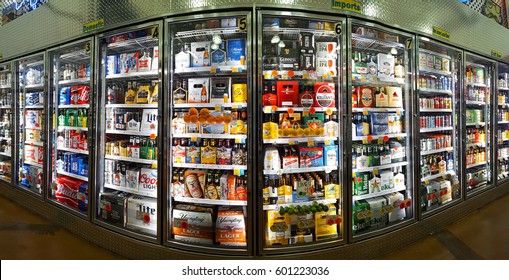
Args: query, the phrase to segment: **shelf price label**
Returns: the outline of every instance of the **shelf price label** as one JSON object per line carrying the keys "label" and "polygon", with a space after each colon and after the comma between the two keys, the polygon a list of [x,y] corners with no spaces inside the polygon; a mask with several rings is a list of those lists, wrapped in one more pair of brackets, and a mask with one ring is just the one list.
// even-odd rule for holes
{"label": "shelf price label", "polygon": [[380,172],[376,169],[372,170],[372,172],[373,175],[378,175],[379,173]]}
{"label": "shelf price label", "polygon": [[325,141],[324,139],[324,144],[327,145],[331,145],[332,144],[332,140],[330,139],[326,139]]}
{"label": "shelf price label", "polygon": [[216,67],[211,67],[210,69],[210,73],[214,74],[218,72]]}
{"label": "shelf price label", "polygon": [[246,140],[247,139],[239,138],[235,138],[235,143],[240,144],[245,144]]}
{"label": "shelf price label", "polygon": [[234,168],[234,173],[233,171],[234,175],[239,176],[243,176],[244,174],[244,170],[239,168]]}
{"label": "shelf price label", "polygon": [[193,136],[190,138],[191,142],[197,142],[197,138],[199,138],[197,136]]}
{"label": "shelf price label", "polygon": [[289,140],[288,143],[290,145],[295,145],[298,143],[294,140]]}
{"label": "shelf price label", "polygon": [[314,140],[308,140],[308,147],[314,147],[315,144]]}

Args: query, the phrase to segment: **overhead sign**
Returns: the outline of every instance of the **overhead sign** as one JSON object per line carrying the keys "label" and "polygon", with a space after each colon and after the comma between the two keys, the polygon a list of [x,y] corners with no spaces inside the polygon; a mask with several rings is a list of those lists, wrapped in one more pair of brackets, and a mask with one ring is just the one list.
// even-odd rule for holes
{"label": "overhead sign", "polygon": [[502,58],[502,54],[499,52],[493,49],[491,51],[491,55],[496,58]]}
{"label": "overhead sign", "polygon": [[331,4],[333,9],[348,11],[359,13],[361,13],[362,9],[362,5],[363,4],[358,1],[352,0],[332,0],[332,4]]}
{"label": "overhead sign", "polygon": [[443,39],[450,40],[450,32],[444,30],[435,26],[433,26],[433,35],[434,35]]}
{"label": "overhead sign", "polygon": [[83,26],[83,33],[85,33],[93,31],[104,28],[104,19],[98,19],[98,20],[91,22],[88,23]]}

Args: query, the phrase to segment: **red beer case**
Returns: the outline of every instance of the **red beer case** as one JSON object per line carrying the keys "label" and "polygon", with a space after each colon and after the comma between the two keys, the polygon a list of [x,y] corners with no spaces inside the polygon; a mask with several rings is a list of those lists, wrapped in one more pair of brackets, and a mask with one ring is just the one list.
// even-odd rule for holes
{"label": "red beer case", "polygon": [[299,88],[298,81],[277,81],[276,84],[277,89],[277,93],[278,107],[293,107],[299,105]]}

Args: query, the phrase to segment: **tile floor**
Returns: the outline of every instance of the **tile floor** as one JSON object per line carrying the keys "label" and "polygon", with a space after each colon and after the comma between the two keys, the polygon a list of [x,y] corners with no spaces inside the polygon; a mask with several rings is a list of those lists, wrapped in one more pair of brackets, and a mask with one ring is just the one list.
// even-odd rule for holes
{"label": "tile floor", "polygon": [[[471,260],[488,259],[493,260],[502,259],[509,260],[509,213],[506,209],[509,204],[509,195],[506,195],[451,225],[441,232],[424,238],[398,251],[379,257],[380,260],[400,260],[404,259],[419,260],[444,260],[467,259]],[[108,260],[117,259],[123,259],[122,257],[96,246],[64,229],[12,202],[0,195],[0,259],[14,259],[18,260],[31,259],[71,259],[75,260],[102,259]]]}

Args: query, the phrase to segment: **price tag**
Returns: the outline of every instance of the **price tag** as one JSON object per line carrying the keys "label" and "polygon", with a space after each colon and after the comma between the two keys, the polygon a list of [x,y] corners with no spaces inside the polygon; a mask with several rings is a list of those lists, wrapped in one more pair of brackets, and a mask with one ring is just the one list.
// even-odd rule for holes
{"label": "price tag", "polygon": [[235,143],[242,144],[244,144],[246,141],[246,139],[242,138],[235,138]]}
{"label": "price tag", "polygon": [[214,74],[217,73],[217,68],[216,67],[211,67],[210,72],[210,73]]}
{"label": "price tag", "polygon": [[378,139],[378,145],[382,145],[383,144],[383,140],[382,139]]}
{"label": "price tag", "polygon": [[288,141],[289,145],[295,145],[298,143],[294,140],[290,140]]}
{"label": "price tag", "polygon": [[332,168],[327,166],[324,168],[325,173],[330,173],[332,170]]}
{"label": "price tag", "polygon": [[305,116],[309,116],[309,110],[308,109],[304,109],[302,113],[303,118]]}
{"label": "price tag", "polygon": [[362,141],[363,144],[368,144],[368,139],[367,138],[363,138]]}
{"label": "price tag", "polygon": [[362,76],[361,75],[360,81],[363,83],[367,82],[367,81],[366,77]]}
{"label": "price tag", "polygon": [[332,112],[333,112],[331,108],[327,108],[329,109],[326,109],[325,113],[330,116],[331,114],[332,116]]}
{"label": "price tag", "polygon": [[326,139],[325,141],[324,139],[324,144],[327,145],[331,145],[332,144],[332,140],[328,139]]}
{"label": "price tag", "polygon": [[326,73],[322,74],[322,76],[323,79],[328,79],[329,77],[330,76]]}
{"label": "price tag", "polygon": [[239,109],[239,106],[242,106],[238,104],[232,104],[232,109]]}
{"label": "price tag", "polygon": [[441,178],[446,179],[446,175],[445,174],[441,176],[443,177]]}
{"label": "price tag", "polygon": [[215,111],[218,112],[223,111],[222,108],[223,107],[219,104],[216,104],[215,107]]}
{"label": "price tag", "polygon": [[242,175],[240,173],[241,169],[236,168],[233,170],[234,172],[233,171],[234,175],[238,176]]}
{"label": "price tag", "polygon": [[402,136],[398,136],[396,137],[398,140],[402,140]]}
{"label": "price tag", "polygon": [[426,184],[429,184],[429,180],[424,180],[425,185]]}
{"label": "price tag", "polygon": [[308,140],[308,147],[314,147],[315,145],[315,144],[314,140]]}
{"label": "price tag", "polygon": [[352,178],[356,178],[357,175],[355,171],[353,171],[352,174]]}
{"label": "price tag", "polygon": [[305,79],[309,79],[310,77],[308,73],[306,72],[304,72],[302,76],[304,80]]}
{"label": "price tag", "polygon": [[237,67],[233,67],[232,69],[232,73],[235,73],[239,72],[239,68]]}
{"label": "price tag", "polygon": [[238,71],[239,73],[243,72],[243,67],[238,67]]}
{"label": "price tag", "polygon": [[266,106],[264,107],[263,108],[263,112],[267,114],[273,113],[272,108],[272,106]]}
{"label": "price tag", "polygon": [[401,112],[398,108],[396,111],[396,115],[400,116],[401,114]]}
{"label": "price tag", "polygon": [[264,79],[271,79],[272,77],[270,72],[266,73],[264,73]]}
{"label": "price tag", "polygon": [[378,175],[379,173],[380,172],[376,169],[372,170],[372,172],[373,175]]}
{"label": "price tag", "polygon": [[199,138],[197,136],[193,136],[190,138],[191,142],[197,142],[197,138]]}
{"label": "price tag", "polygon": [[362,111],[363,115],[367,116],[369,113],[367,110],[364,110]]}

